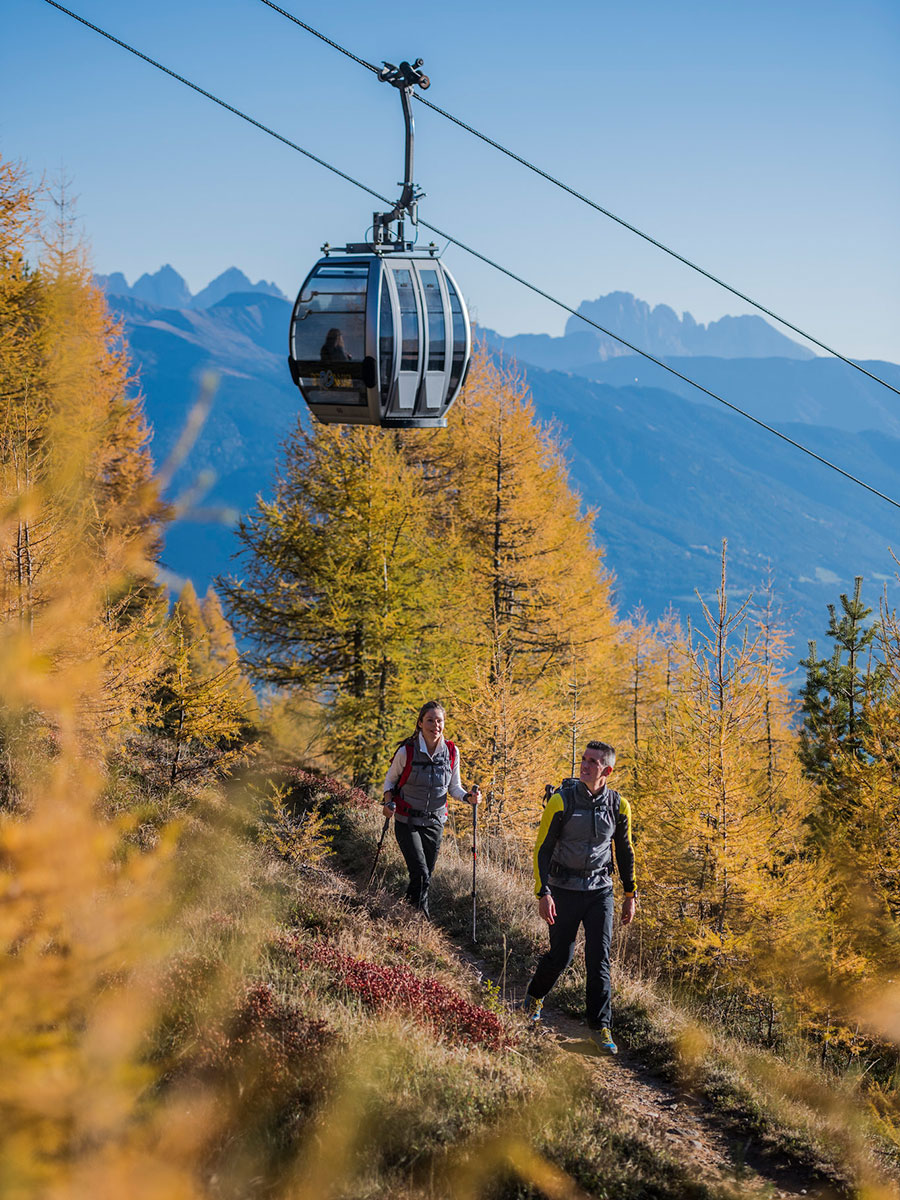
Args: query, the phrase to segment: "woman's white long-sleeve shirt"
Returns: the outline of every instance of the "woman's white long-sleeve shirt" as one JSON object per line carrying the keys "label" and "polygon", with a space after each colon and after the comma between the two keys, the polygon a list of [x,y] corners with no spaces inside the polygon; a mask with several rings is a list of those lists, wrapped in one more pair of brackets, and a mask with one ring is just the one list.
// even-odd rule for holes
{"label": "woman's white long-sleeve shirt", "polygon": [[[397,748],[384,781],[383,792],[391,791],[397,784],[406,765],[407,759],[407,748],[405,744]],[[448,794],[456,799],[463,799],[467,794],[466,790],[461,783],[460,766],[460,757],[457,750],[456,759],[452,767],[451,778],[448,787]],[[423,735],[419,732],[418,741],[420,750],[431,759],[434,755],[429,753]],[[438,753],[446,742],[442,736],[435,748],[434,754]]]}

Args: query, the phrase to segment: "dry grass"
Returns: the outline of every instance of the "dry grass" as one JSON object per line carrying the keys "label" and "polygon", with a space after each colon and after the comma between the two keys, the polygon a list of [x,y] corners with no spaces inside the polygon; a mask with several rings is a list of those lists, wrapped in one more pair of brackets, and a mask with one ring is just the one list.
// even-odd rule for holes
{"label": "dry grass", "polygon": [[[499,1014],[510,1044],[499,1053],[475,1040],[459,1040],[427,1022],[412,1021],[401,1008],[374,1012],[330,972],[316,967],[297,973],[295,960],[275,949],[270,955],[266,974],[283,1001],[335,1032],[338,1044],[328,1098],[312,1125],[328,1124],[336,1138],[316,1152],[305,1142],[300,1152],[299,1194],[368,1197],[554,1196],[679,1197],[727,1195],[698,1185],[616,1112],[594,1076],[579,1062],[523,1032],[522,1023],[506,1009]],[[341,953],[389,968],[403,968],[444,984],[474,1005],[484,998],[478,973],[461,960],[443,932],[377,890],[365,904],[342,877],[319,871],[296,877],[297,904],[292,914],[292,936],[325,943]]]}
{"label": "dry grass", "polygon": [[[838,1073],[820,1068],[808,1046],[798,1040],[779,1053],[744,1042],[700,1017],[701,1006],[684,995],[676,1002],[671,987],[636,973],[628,944],[633,931],[617,935],[614,1022],[622,1040],[662,1074],[712,1103],[722,1126],[786,1156],[827,1180],[840,1192],[893,1196],[900,1162],[900,1123],[894,1090],[872,1085],[863,1071]],[[465,838],[442,855],[433,885],[435,910],[445,931],[489,964],[492,991],[504,989],[510,999],[520,994],[546,941],[546,929],[537,917],[530,877],[506,871],[481,858],[478,869],[478,942],[471,943],[471,859]],[[583,962],[580,955],[553,993],[552,1003],[575,1016],[583,1012]],[[403,865],[395,846],[387,850],[382,883],[388,896],[402,893]],[[360,813],[354,822],[370,836],[378,818]],[[390,903],[382,892],[377,903]]]}

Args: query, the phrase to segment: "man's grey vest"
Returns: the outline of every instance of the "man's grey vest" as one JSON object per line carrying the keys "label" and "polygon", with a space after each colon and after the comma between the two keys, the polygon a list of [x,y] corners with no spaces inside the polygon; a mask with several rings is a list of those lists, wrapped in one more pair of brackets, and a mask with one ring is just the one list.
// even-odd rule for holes
{"label": "man's grey vest", "polygon": [[443,822],[447,815],[447,794],[452,774],[452,766],[449,748],[446,740],[437,748],[432,758],[420,747],[419,736],[415,736],[412,747],[407,743],[407,754],[413,753],[409,773],[401,789],[401,799],[409,808],[409,814],[403,813],[404,804],[398,805],[397,818],[402,821],[405,815],[411,824],[423,819],[431,824],[436,818]]}
{"label": "man's grey vest", "polygon": [[619,809],[619,794],[606,786],[594,799],[580,780],[568,779],[557,789],[563,800],[562,827],[552,853],[547,883],[563,888],[582,891],[606,889],[612,887],[613,860],[612,841]]}

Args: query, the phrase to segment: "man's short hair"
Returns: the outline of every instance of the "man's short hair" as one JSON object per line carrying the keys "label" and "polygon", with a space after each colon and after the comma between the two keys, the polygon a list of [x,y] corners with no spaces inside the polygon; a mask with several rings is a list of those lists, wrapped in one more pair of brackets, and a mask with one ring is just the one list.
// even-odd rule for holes
{"label": "man's short hair", "polygon": [[586,748],[594,750],[598,752],[598,758],[603,766],[614,767],[616,760],[616,752],[613,746],[604,742],[597,740],[588,741]]}

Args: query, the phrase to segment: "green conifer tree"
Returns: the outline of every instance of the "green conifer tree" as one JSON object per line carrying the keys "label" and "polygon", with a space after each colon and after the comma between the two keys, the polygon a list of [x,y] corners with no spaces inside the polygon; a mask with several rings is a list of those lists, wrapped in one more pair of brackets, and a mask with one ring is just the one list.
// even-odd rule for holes
{"label": "green conifer tree", "polygon": [[823,835],[822,822],[848,820],[855,806],[855,785],[849,761],[865,759],[864,747],[870,733],[869,710],[883,694],[886,678],[885,667],[874,655],[879,623],[869,621],[873,610],[862,602],[862,577],[857,576],[852,599],[846,593],[840,596],[841,614],[830,604],[827,635],[833,642],[831,658],[818,659],[816,642],[810,642],[808,657],[800,663],[806,670],[806,679],[802,694],[803,721],[800,733],[800,758],[809,777],[823,788],[824,801],[822,811],[813,825]]}

